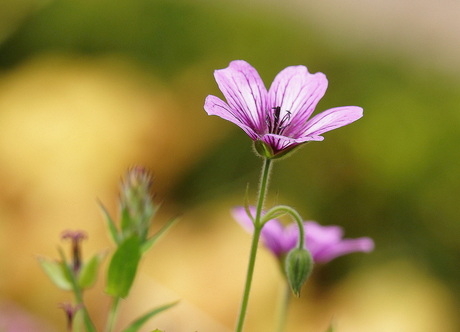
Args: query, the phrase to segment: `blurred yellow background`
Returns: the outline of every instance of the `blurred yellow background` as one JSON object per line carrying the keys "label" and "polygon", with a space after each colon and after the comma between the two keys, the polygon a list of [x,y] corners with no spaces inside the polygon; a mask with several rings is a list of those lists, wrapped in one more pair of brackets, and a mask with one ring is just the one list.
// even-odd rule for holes
{"label": "blurred yellow background", "polygon": [[[319,111],[335,106],[356,105],[364,107],[364,118],[351,125],[326,134],[324,142],[308,144],[290,157],[275,164],[268,204],[291,204],[307,219],[344,226],[347,237],[371,236],[377,244],[373,254],[354,254],[317,267],[299,299],[293,301],[286,331],[299,332],[323,332],[332,319],[339,332],[454,332],[459,330],[460,274],[459,176],[460,110],[460,25],[455,18],[460,12],[460,4],[449,1],[321,1],[200,1],[134,0],[130,1],[4,0],[0,3],[0,246],[0,324],[19,315],[36,322],[34,327],[23,331],[64,331],[65,318],[56,304],[71,300],[71,295],[55,289],[36,263],[36,256],[57,257],[60,233],[66,229],[84,229],[90,237],[84,244],[84,255],[112,249],[97,203],[100,199],[115,217],[119,179],[130,165],[144,165],[154,173],[155,199],[163,204],[153,229],[180,214],[180,221],[144,259],[131,297],[122,304],[120,328],[139,314],[157,305],[181,299],[180,305],[156,317],[142,331],[159,328],[169,332],[225,332],[233,329],[243,286],[250,238],[231,218],[229,208],[242,204],[248,182],[251,199],[255,197],[261,160],[253,154],[250,140],[238,127],[205,113],[202,105],[207,94],[221,95],[213,78],[213,70],[226,67],[231,60],[244,59],[256,67],[268,86],[277,72],[290,65],[305,64],[312,72],[323,71],[329,79],[329,89],[318,107]],[[247,331],[271,331],[282,279],[274,258],[261,248],[248,312]],[[85,295],[97,326],[101,328],[109,305],[102,275],[97,286]]]}

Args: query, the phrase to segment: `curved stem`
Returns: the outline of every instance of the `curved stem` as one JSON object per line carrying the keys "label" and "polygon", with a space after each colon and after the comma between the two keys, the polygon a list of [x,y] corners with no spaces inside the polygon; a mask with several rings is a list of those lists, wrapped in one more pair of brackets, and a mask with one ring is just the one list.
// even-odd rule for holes
{"label": "curved stem", "polygon": [[258,198],[256,214],[254,221],[254,230],[250,252],[245,285],[236,328],[236,332],[240,332],[242,331],[246,315],[248,303],[252,282],[257,252],[258,245],[263,224],[261,222],[262,209],[267,191],[270,171],[271,167],[271,159],[265,159],[261,175]]}
{"label": "curved stem", "polygon": [[303,222],[302,218],[298,212],[294,209],[288,206],[284,205],[279,205],[270,209],[264,216],[261,221],[262,228],[264,224],[270,220],[284,214],[289,214],[294,220],[297,223],[299,230],[298,248],[303,250],[305,239],[305,234]]}

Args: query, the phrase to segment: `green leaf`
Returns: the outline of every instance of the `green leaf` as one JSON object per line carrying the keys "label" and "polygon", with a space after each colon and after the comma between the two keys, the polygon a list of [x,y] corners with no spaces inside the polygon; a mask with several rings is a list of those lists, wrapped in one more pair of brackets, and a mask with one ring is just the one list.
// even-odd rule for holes
{"label": "green leaf", "polygon": [[44,258],[38,258],[38,262],[45,273],[58,288],[65,290],[72,290],[72,284],[67,275],[65,271],[65,267],[63,266],[64,262],[52,261],[48,260]]}
{"label": "green leaf", "polygon": [[[177,301],[172,303],[161,306],[150,311],[146,313],[132,323],[124,330],[121,332],[137,332],[142,326],[145,323],[151,318],[157,314],[172,307],[178,303]],[[158,329],[153,331],[154,332],[158,331],[162,332]]]}
{"label": "green leaf", "polygon": [[78,282],[79,286],[83,289],[92,287],[96,281],[99,268],[100,264],[105,256],[105,253],[100,253],[95,255],[89,260],[84,264],[78,276]]}
{"label": "green leaf", "polygon": [[113,220],[108,212],[101,202],[99,202],[99,205],[101,209],[106,220],[109,231],[109,233],[113,241],[118,245],[119,245],[121,241],[120,236],[117,229],[115,224]]}
{"label": "green leaf", "polygon": [[154,235],[142,244],[141,249],[142,255],[146,252],[170,229],[178,220],[177,218],[173,218],[167,223]]}
{"label": "green leaf", "polygon": [[140,243],[139,239],[135,234],[129,238],[124,240],[117,249],[112,257],[108,270],[106,292],[112,296],[124,298],[128,295],[136,274],[141,255],[140,250]]}

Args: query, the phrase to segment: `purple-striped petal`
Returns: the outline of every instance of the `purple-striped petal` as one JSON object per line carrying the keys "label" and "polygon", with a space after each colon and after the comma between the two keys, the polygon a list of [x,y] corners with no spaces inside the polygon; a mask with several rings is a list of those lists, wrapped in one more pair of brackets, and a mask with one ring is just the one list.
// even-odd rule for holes
{"label": "purple-striped petal", "polygon": [[307,122],[304,132],[301,136],[318,136],[326,132],[349,124],[357,120],[363,116],[363,110],[361,107],[353,106],[347,106],[343,107],[339,107],[330,109],[323,112],[315,116]]}
{"label": "purple-striped petal", "polygon": [[215,71],[214,74],[216,81],[228,104],[242,123],[251,128],[255,131],[261,133],[265,126],[265,112],[267,108],[267,91],[265,86],[257,71],[250,65],[246,62],[242,60],[237,60],[231,62],[227,68]]}
{"label": "purple-striped petal", "polygon": [[291,137],[298,138],[295,134],[299,132],[299,128],[305,124],[313,112],[318,102],[324,95],[328,84],[326,76],[322,73],[311,74],[305,66],[292,66],[284,69],[276,76],[271,86],[268,94],[269,98],[269,105],[272,107],[280,106],[281,110],[280,119],[289,111],[290,113],[290,123],[284,134]]}
{"label": "purple-striped petal", "polygon": [[253,140],[257,140],[259,136],[255,133],[253,129],[241,121],[241,118],[237,112],[231,108],[223,101],[219,98],[215,96],[210,95],[206,97],[204,108],[208,115],[216,115],[235,124],[245,131]]}

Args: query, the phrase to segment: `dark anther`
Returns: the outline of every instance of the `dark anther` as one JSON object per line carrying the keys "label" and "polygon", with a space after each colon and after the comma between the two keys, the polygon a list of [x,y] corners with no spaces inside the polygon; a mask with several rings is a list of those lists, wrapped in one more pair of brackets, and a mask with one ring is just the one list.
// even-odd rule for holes
{"label": "dark anther", "polygon": [[273,120],[270,116],[267,111],[266,119],[265,120],[268,127],[268,132],[270,133],[277,134],[281,135],[284,130],[289,124],[291,113],[290,111],[286,111],[286,114],[280,119],[281,109],[280,105],[272,108]]}

